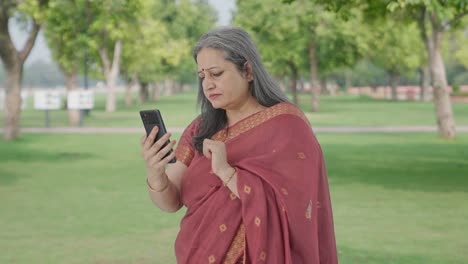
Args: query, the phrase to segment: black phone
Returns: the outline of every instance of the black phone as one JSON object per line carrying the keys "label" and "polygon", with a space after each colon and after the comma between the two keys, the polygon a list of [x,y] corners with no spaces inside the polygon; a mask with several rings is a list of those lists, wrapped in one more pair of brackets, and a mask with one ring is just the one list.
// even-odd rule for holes
{"label": "black phone", "polygon": [[[159,110],[157,109],[153,109],[155,110],[141,110],[140,113],[141,118],[143,122],[144,127],[146,131],[147,135],[149,135],[154,127],[158,126],[159,129],[156,137],[154,142],[155,142],[161,138],[161,137],[167,133],[166,127],[165,127],[162,116]],[[173,163],[177,162],[175,157],[169,161],[169,163]],[[170,143],[169,139],[164,145],[162,148],[166,146]],[[171,154],[172,153],[172,149],[171,149],[164,158]]]}

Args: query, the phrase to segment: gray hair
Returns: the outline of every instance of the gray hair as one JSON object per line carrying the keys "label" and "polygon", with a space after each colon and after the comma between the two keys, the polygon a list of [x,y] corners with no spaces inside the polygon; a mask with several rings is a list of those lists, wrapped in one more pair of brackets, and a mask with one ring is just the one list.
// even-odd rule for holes
{"label": "gray hair", "polygon": [[[193,56],[196,63],[197,61],[197,54],[204,48],[211,48],[220,50],[224,52],[226,60],[234,64],[241,74],[245,72],[246,62],[250,64],[252,69],[253,81],[251,81],[249,89],[253,97],[262,105],[268,107],[272,106],[280,102],[289,102],[289,100],[265,68],[258,51],[249,34],[241,28],[233,27],[218,27],[204,34],[196,44],[193,51]],[[194,146],[202,154],[202,143],[205,138],[209,138],[221,129],[227,127],[227,118],[224,109],[214,109],[209,101],[204,95],[201,80],[199,81],[198,104],[201,108],[201,117],[199,122],[197,135],[194,138]]]}

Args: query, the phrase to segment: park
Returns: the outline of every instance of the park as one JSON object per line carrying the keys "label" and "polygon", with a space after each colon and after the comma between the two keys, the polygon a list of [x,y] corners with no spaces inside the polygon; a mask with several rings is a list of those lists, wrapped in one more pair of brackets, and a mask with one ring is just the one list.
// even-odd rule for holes
{"label": "park", "polygon": [[[275,6],[271,1],[237,1],[231,24],[248,30],[256,41],[265,64],[287,95],[305,114],[321,146],[325,158],[332,202],[339,263],[401,264],[468,264],[468,230],[466,226],[468,215],[468,73],[467,55],[468,3],[464,1],[392,1],[382,9],[375,1],[366,1],[373,14],[357,1],[337,4],[333,1],[283,1]],[[44,30],[54,61],[43,67],[25,64],[18,68],[11,57],[2,53],[3,68],[0,72],[0,102],[2,118],[0,148],[0,263],[170,263],[176,263],[174,244],[186,208],[174,213],[161,212],[149,199],[139,141],[145,132],[139,114],[139,110],[160,109],[172,138],[178,141],[183,131],[200,112],[197,102],[198,87],[196,69],[190,49],[200,34],[216,25],[216,10],[205,1],[114,1],[120,4],[49,0],[33,2],[9,1],[11,10],[30,18],[34,25],[48,25]],[[439,49],[427,50],[415,21],[410,21],[419,9],[455,23],[438,33],[433,27],[426,34],[440,34]],[[72,104],[70,94],[78,92],[87,96],[84,104]],[[47,72],[49,79],[32,75],[55,67],[59,70]],[[106,27],[103,19],[110,10],[117,15],[104,20],[113,27]],[[300,37],[307,34],[317,36],[315,43]],[[23,81],[12,72],[23,69],[25,73]],[[429,16],[424,16],[426,28],[434,25]],[[77,30],[83,34],[74,39],[68,34]],[[27,50],[16,49],[17,54],[28,54]],[[0,32],[0,49],[5,47],[2,36]],[[70,18],[73,10],[80,14]]]}

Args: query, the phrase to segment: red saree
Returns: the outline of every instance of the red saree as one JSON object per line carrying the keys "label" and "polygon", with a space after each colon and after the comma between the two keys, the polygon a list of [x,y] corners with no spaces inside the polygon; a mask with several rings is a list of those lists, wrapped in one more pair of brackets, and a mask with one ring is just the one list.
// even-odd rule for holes
{"label": "red saree", "polygon": [[189,166],[183,179],[181,192],[182,202],[187,208],[186,214],[182,220],[175,247],[178,264],[219,263],[235,263],[241,256],[245,263],[293,264],[306,263],[317,264],[338,263],[336,249],[331,204],[324,160],[321,149],[305,116],[296,106],[288,103],[280,103],[248,117],[225,130],[220,131],[211,138],[226,143],[228,162],[238,170],[237,183],[240,199],[233,194],[224,186],[219,178],[211,172],[211,162],[194,151],[192,144],[192,137],[196,131],[196,120],[187,128],[182,137],[176,150],[177,159]]}

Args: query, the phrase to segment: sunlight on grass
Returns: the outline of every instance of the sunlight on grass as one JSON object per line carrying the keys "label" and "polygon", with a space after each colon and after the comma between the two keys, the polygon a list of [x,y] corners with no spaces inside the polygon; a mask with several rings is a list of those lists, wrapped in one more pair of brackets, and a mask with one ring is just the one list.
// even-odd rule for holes
{"label": "sunlight on grass", "polygon": [[[17,142],[0,141],[0,233],[1,263],[175,263],[174,242],[183,212],[173,214],[163,213],[153,206],[146,193],[144,166],[140,156],[139,135],[55,135],[37,134],[24,136]],[[430,133],[408,134],[373,134],[351,135],[322,133],[318,135],[326,157],[332,195],[340,263],[399,263],[420,264],[452,263],[459,264],[468,262],[466,220],[468,216],[468,165],[468,135],[462,133],[456,141],[447,142]]]}

